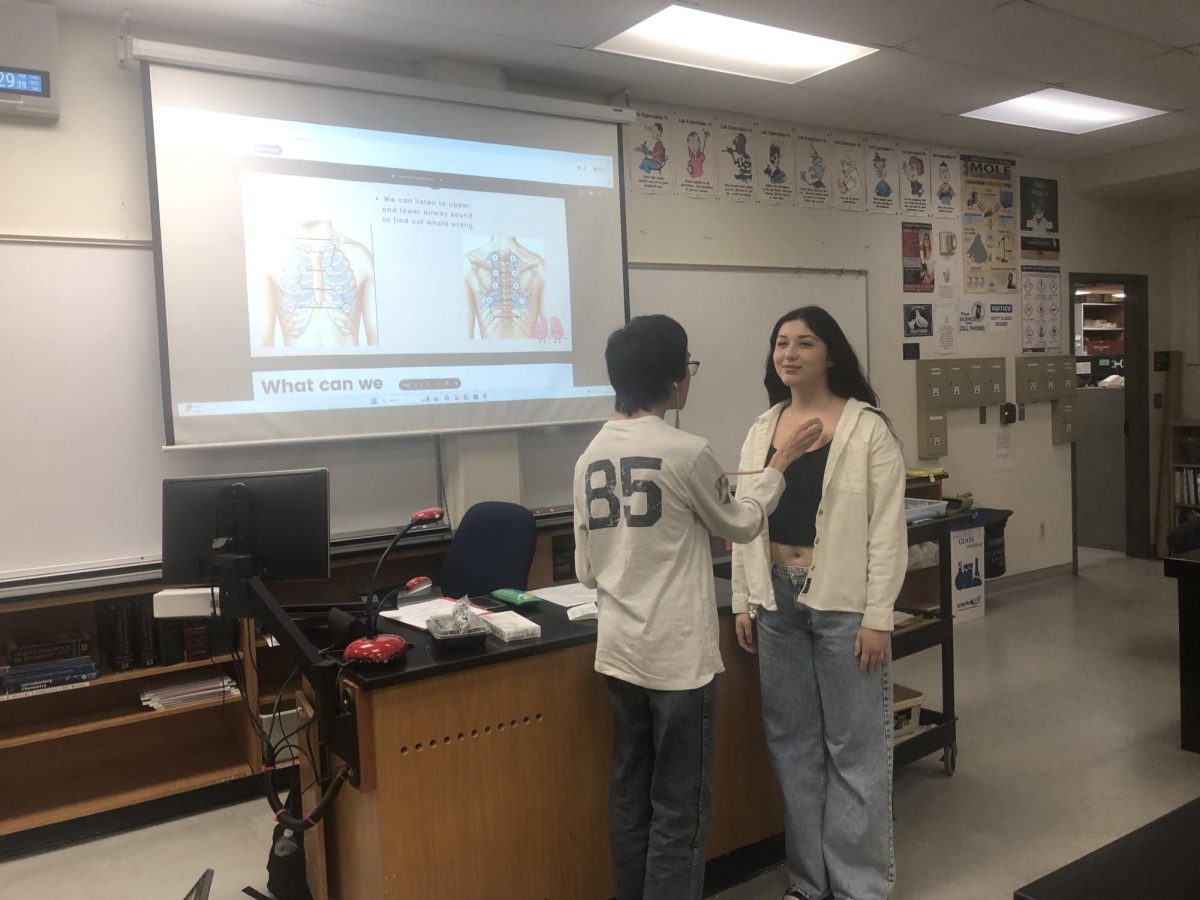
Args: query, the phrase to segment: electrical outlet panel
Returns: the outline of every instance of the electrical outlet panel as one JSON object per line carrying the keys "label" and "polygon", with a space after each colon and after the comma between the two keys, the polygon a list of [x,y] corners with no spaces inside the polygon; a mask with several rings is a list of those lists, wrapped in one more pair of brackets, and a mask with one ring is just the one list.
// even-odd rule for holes
{"label": "electrical outlet panel", "polygon": [[919,409],[935,408],[944,408],[947,404],[947,375],[946,366],[943,362],[935,360],[918,360],[916,366],[917,398],[917,405]]}
{"label": "electrical outlet panel", "polygon": [[947,415],[945,409],[925,409],[918,412],[918,436],[919,440],[918,455],[922,458],[932,458],[945,456],[948,452]]}
{"label": "electrical outlet panel", "polygon": [[1075,399],[1056,399],[1051,402],[1052,444],[1066,444],[1076,441],[1075,427],[1076,423],[1075,412]]}
{"label": "electrical outlet panel", "polygon": [[1042,358],[1038,357],[1023,356],[1016,359],[1016,399],[1018,403],[1030,403],[1048,400],[1046,388],[1044,364]]}

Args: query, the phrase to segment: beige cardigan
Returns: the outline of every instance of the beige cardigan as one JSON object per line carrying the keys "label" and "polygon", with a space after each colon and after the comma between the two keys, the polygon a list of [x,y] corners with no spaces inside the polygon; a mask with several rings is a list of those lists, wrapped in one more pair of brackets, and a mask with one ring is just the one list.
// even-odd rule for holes
{"label": "beige cardigan", "polygon": [[[818,508],[810,584],[803,601],[813,609],[863,613],[863,627],[886,632],[893,630],[893,608],[907,569],[907,536],[904,512],[905,470],[900,448],[885,419],[864,402],[848,399],[834,434],[822,482],[822,497]],[[766,529],[748,544],[734,545],[732,558],[733,612],[755,612],[754,607],[776,609],[772,584],[769,537]],[[761,469],[785,401],[772,407],[754,422],[743,444],[739,470]],[[761,475],[739,475],[737,496],[745,496]]]}

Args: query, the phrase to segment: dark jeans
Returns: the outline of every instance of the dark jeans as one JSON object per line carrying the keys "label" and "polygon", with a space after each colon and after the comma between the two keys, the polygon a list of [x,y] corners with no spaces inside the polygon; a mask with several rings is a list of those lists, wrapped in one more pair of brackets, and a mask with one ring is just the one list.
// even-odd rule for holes
{"label": "dark jeans", "polygon": [[687,691],[651,690],[606,676],[613,707],[614,733],[609,802],[610,841],[617,900],[698,900],[702,896],[706,842],[712,818],[711,783],[714,753],[717,676],[707,686]]}

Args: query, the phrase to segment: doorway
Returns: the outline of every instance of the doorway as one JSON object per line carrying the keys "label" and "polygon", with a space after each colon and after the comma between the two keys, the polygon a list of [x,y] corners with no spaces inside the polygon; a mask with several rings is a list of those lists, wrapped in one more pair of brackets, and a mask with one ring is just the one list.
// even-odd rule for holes
{"label": "doorway", "polygon": [[1073,569],[1078,572],[1080,547],[1117,552],[1133,557],[1152,558],[1149,494],[1149,414],[1148,279],[1143,275],[1096,273],[1071,273],[1069,279],[1071,303],[1070,338],[1076,360],[1076,442],[1072,445]]}

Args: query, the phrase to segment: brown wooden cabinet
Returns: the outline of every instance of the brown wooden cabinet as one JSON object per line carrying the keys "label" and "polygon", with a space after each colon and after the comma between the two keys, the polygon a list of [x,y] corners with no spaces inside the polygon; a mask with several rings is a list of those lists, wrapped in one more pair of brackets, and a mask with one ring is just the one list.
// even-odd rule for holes
{"label": "brown wooden cabinet", "polygon": [[[247,718],[240,710],[241,698],[230,697],[167,710],[153,710],[142,704],[138,693],[149,684],[183,671],[230,670],[231,655],[114,673],[102,667],[99,678],[68,690],[0,696],[0,836],[206,787],[261,770],[261,762],[246,754],[254,745]],[[0,604],[0,644],[17,635],[79,629],[97,635],[97,606],[106,599],[150,595],[158,586],[146,583],[119,588],[25,598]],[[238,636],[239,651],[252,659],[259,650],[245,632]],[[248,698],[252,705],[257,700],[252,691]]]}
{"label": "brown wooden cabinet", "polygon": [[[294,668],[281,649],[271,647],[246,624],[232,638],[246,665],[237,667],[236,678],[244,687],[246,705],[238,696],[159,712],[143,705],[138,694],[150,683],[180,672],[216,669],[235,675],[233,655],[116,673],[105,671],[95,680],[73,689],[0,698],[0,836],[183,793],[262,772],[261,746],[246,711],[270,706]],[[103,600],[152,595],[161,585],[144,582],[105,588],[0,600],[0,648],[12,636],[82,629],[97,636],[97,611]],[[379,554],[376,549],[334,559],[331,580],[273,586],[279,601],[287,603],[352,601],[368,584]],[[442,541],[397,549],[381,574],[380,584],[396,584],[421,574],[437,579],[446,544]],[[541,527],[530,577],[531,589],[570,579],[555,578],[555,540],[571,534],[570,522]]]}

